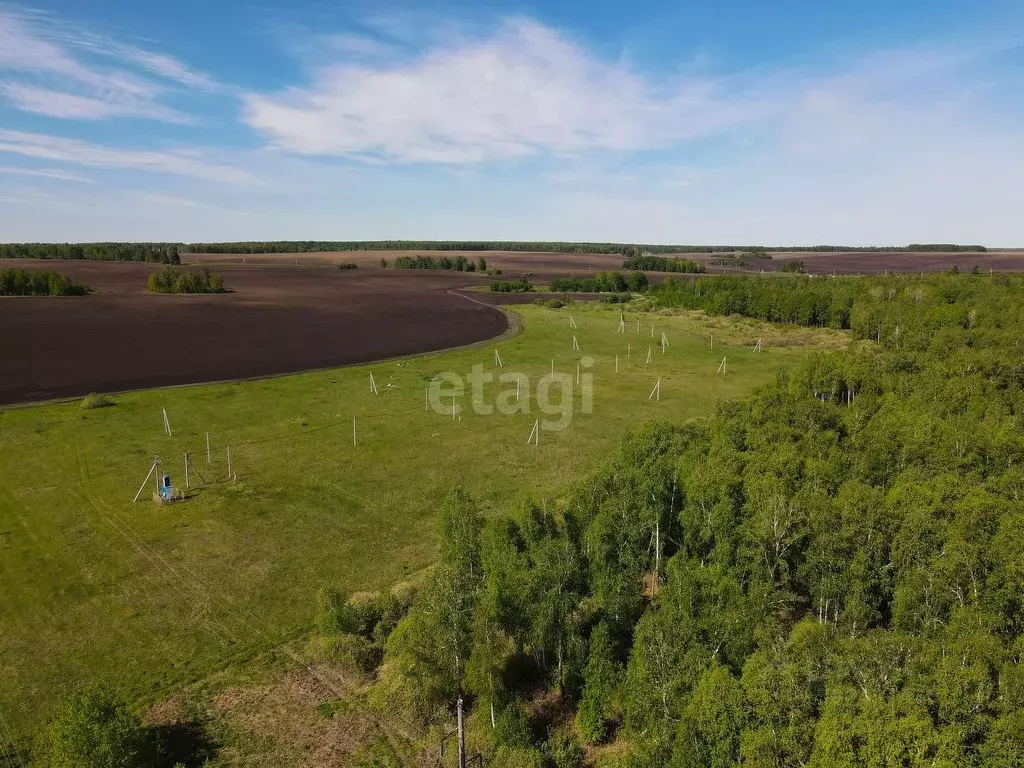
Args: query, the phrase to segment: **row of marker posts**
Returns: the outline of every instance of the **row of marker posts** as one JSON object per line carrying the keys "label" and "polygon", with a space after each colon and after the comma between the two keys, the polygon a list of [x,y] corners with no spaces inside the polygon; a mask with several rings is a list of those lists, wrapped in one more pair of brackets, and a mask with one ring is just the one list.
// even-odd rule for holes
{"label": "row of marker posts", "polygon": [[[539,445],[539,419],[536,420],[527,442]],[[166,409],[162,408],[162,420],[165,434],[172,438],[172,432]],[[659,377],[648,398],[660,401],[661,379]],[[227,474],[229,479],[235,478],[232,471],[230,445],[226,449]],[[664,355],[670,345],[666,333],[662,330],[660,347]],[[379,394],[373,373],[369,372],[369,388],[372,394]],[[353,446],[357,445],[357,427],[356,416],[352,418],[352,436]],[[212,463],[209,433],[205,433],[207,460],[208,464]],[[190,457],[185,453],[185,467],[186,487],[189,487],[189,473]],[[717,370],[719,374],[727,374],[727,356],[723,358]],[[494,348],[494,362],[497,367],[504,367],[499,351]],[[624,315],[620,314],[620,322],[616,332],[625,333],[625,322]],[[572,340],[573,351],[579,352],[580,348],[577,336],[573,333]],[[759,338],[754,348],[755,353],[763,351],[763,339]],[[574,317],[569,315],[570,329],[578,330],[578,325]],[[425,390],[425,410],[429,412],[429,386]],[[652,347],[649,345],[646,361],[649,365],[652,361]],[[516,401],[520,396],[520,379],[516,378]],[[615,372],[619,373],[619,355],[615,354]],[[456,402],[453,396],[452,411],[453,419],[456,419]],[[577,363],[576,384],[580,383],[580,365]],[[631,358],[631,343],[627,341],[627,359]],[[655,329],[653,322],[650,327],[650,336],[654,339]],[[640,333],[640,318],[636,319],[636,331]],[[713,332],[709,336],[710,347],[713,351]],[[552,358],[550,371],[554,375],[554,362]]]}

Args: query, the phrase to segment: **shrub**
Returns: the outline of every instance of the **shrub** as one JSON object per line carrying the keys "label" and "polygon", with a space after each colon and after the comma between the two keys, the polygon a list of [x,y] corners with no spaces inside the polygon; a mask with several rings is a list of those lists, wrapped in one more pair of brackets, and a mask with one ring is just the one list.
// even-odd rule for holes
{"label": "shrub", "polygon": [[115,402],[111,399],[103,395],[95,393],[91,393],[82,399],[81,404],[81,408],[86,409],[92,409],[108,407],[115,405]]}
{"label": "shrub", "polygon": [[553,309],[559,309],[565,306],[564,302],[557,298],[553,298],[543,302],[546,307]]}
{"label": "shrub", "polygon": [[383,258],[381,258],[379,264],[380,268],[386,268],[388,267],[388,263],[387,259]]}
{"label": "shrub", "polygon": [[779,271],[784,272],[797,273],[801,274],[806,273],[806,266],[802,260],[790,259],[792,260],[786,260],[781,262],[778,268]]}
{"label": "shrub", "polygon": [[599,300],[603,303],[616,304],[629,303],[632,299],[631,294],[625,293],[617,293],[611,294],[602,295]]}
{"label": "shrub", "polygon": [[525,276],[516,281],[502,281],[494,282],[489,285],[489,290],[493,292],[530,292],[534,290],[534,287]]}
{"label": "shrub", "polygon": [[132,768],[153,765],[156,760],[155,745],[147,739],[140,719],[129,711],[126,704],[105,688],[94,687],[66,701],[61,708],[46,734],[44,747],[48,758],[47,764],[53,768]]}
{"label": "shrub", "polygon": [[350,270],[357,269],[357,264],[350,262],[347,262],[336,265],[339,270]]}

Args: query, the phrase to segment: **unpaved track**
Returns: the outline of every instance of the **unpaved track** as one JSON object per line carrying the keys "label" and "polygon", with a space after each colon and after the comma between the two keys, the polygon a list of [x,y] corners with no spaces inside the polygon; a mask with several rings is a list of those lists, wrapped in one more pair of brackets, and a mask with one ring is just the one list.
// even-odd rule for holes
{"label": "unpaved track", "polygon": [[149,387],[255,377],[357,363],[459,346],[495,337],[508,329],[507,319],[501,311],[466,299],[448,290],[481,282],[460,274],[369,269],[343,271],[325,266],[296,267],[257,265],[215,267],[233,293],[195,296],[148,295],[145,290],[147,275],[158,269],[157,265],[108,262],[28,261],[0,261],[0,268],[54,269],[95,289],[88,297],[0,298],[0,405]]}

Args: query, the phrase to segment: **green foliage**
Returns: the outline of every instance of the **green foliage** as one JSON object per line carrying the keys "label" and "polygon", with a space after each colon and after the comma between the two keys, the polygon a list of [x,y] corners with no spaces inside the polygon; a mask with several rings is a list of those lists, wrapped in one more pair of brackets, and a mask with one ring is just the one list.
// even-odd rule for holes
{"label": "green foliage", "polygon": [[116,404],[114,400],[104,395],[91,393],[82,399],[80,407],[85,410],[89,410],[114,406]]}
{"label": "green foliage", "polygon": [[74,296],[87,295],[91,289],[86,285],[75,283],[63,275],[52,271],[44,270],[2,269],[0,273],[0,296]]}
{"label": "green foliage", "polygon": [[351,262],[344,262],[337,265],[338,270],[353,270],[358,268],[358,264]]}
{"label": "green foliage", "polygon": [[609,734],[609,723],[615,707],[615,701],[622,678],[622,669],[614,658],[614,650],[608,626],[605,622],[600,622],[591,634],[589,646],[589,658],[584,675],[584,689],[579,707],[578,720],[580,732],[584,740],[594,743],[604,741]]}
{"label": "green foliage", "polygon": [[[479,562],[483,569],[471,632],[460,633],[474,661],[473,689],[481,701],[504,703],[502,718],[525,711],[545,688],[574,711],[582,738],[600,742],[621,712],[620,737],[634,744],[628,763],[637,766],[967,766],[1020,764],[1024,705],[1024,471],[1024,441],[1016,429],[1024,409],[1024,365],[1018,349],[1024,326],[1020,278],[932,276],[863,278],[714,278],[689,284],[670,279],[652,293],[657,303],[843,327],[874,344],[810,357],[748,400],[724,403],[706,423],[640,426],[602,468],[562,495],[558,511],[536,506],[486,524]],[[532,736],[509,740],[518,750],[538,746],[535,722]],[[589,649],[579,642],[591,626]]]}
{"label": "green foliage", "polygon": [[31,259],[92,260],[105,260],[151,262],[173,264],[180,264],[179,254],[180,244],[168,243],[125,243],[107,242],[105,243],[18,243],[0,244],[0,259],[26,258]]}
{"label": "green foliage", "polygon": [[211,275],[208,270],[204,269],[196,271],[182,270],[167,266],[160,272],[150,274],[147,283],[147,288],[151,293],[195,294],[206,293],[221,293],[226,292],[221,276]]}
{"label": "green foliage", "polygon": [[151,766],[155,761],[154,745],[146,738],[140,719],[130,712],[125,704],[106,688],[94,687],[68,699],[63,705],[47,731],[44,745],[45,763],[50,768],[129,768]]}
{"label": "green foliage", "polygon": [[705,267],[700,263],[687,259],[654,256],[648,253],[629,256],[623,263],[622,269],[682,273],[705,273]]}
{"label": "green foliage", "polygon": [[600,302],[608,304],[624,304],[632,301],[632,295],[627,293],[616,293],[614,294],[604,294],[599,298]]}
{"label": "green foliage", "polygon": [[[400,256],[395,259],[394,268],[405,269],[448,270],[467,272],[486,271],[486,261],[481,258],[478,262],[471,261],[463,255],[458,255],[453,258],[446,256],[435,257],[431,256],[418,255],[414,256]],[[483,267],[478,270],[478,265],[482,261]]]}
{"label": "green foliage", "polygon": [[561,300],[556,298],[552,298],[545,301],[541,300],[541,303],[546,307],[552,309],[559,309],[564,307],[566,303]]}
{"label": "green foliage", "polygon": [[530,292],[534,291],[534,287],[527,278],[524,276],[515,281],[497,281],[489,284],[489,290],[493,292],[505,292],[507,293]]}
{"label": "green foliage", "polygon": [[803,260],[786,260],[781,262],[778,267],[777,270],[781,272],[796,273],[802,274],[806,272],[806,267]]}

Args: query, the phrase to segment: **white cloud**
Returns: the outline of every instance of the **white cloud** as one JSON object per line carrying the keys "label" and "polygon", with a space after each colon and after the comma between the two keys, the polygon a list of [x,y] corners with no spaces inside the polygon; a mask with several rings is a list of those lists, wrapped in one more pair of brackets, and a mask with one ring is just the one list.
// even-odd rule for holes
{"label": "white cloud", "polygon": [[757,98],[726,98],[713,80],[677,80],[660,86],[622,66],[599,62],[578,45],[542,25],[524,20],[507,21],[498,33],[486,41],[439,47],[412,61],[374,66],[346,62],[316,70],[311,86],[271,95],[251,94],[245,97],[247,123],[282,148],[309,155],[344,155],[407,162],[469,163],[534,155],[544,152],[575,153],[597,150],[629,151],[666,146],[671,142],[713,134],[750,119],[764,108]]}
{"label": "white cloud", "polygon": [[160,102],[172,86],[204,91],[216,90],[217,86],[212,79],[191,69],[173,57],[116,42],[70,26],[47,14],[20,14],[0,9],[0,93],[15,107],[24,111],[65,119],[94,120],[125,116],[172,122],[189,122],[188,118]]}
{"label": "white cloud", "polygon": [[8,166],[6,167],[0,167],[0,174],[27,176],[85,183],[96,183],[92,179],[82,176],[57,169],[44,168],[38,169],[34,168],[14,167]]}
{"label": "white cloud", "polygon": [[25,112],[64,119],[95,120],[113,117],[136,117],[161,120],[165,122],[185,124],[194,122],[192,118],[177,111],[155,103],[147,99],[141,99],[125,94],[112,94],[104,98],[97,98],[30,85],[9,83],[0,85],[0,93],[15,107]]}
{"label": "white cloud", "polygon": [[139,150],[108,147],[77,140],[35,133],[0,130],[0,151],[40,159],[58,161],[92,167],[128,169],[163,173],[229,183],[243,183],[253,181],[252,177],[244,170],[215,162],[207,155],[196,149],[176,150]]}

